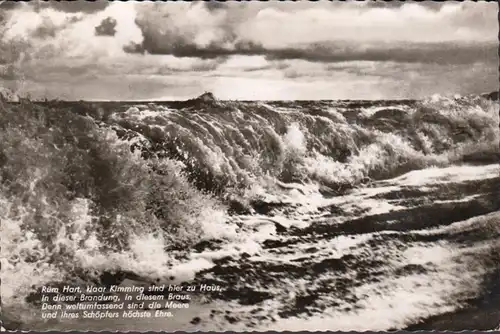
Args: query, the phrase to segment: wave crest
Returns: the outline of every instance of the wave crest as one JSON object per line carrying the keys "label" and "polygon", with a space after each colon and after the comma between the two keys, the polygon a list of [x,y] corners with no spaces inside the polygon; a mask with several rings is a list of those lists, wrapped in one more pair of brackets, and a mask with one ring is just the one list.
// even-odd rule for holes
{"label": "wave crest", "polygon": [[132,152],[129,142],[120,140],[112,129],[99,127],[93,119],[65,111],[48,109],[30,104],[19,104],[2,109],[0,113],[0,194],[2,229],[2,299],[6,305],[22,305],[29,291],[44,284],[64,279],[70,281],[75,279],[98,280],[102,271],[129,270],[147,263],[150,269],[167,270],[169,257],[165,256],[159,264],[147,249],[153,247],[165,255],[172,249],[192,245],[205,237],[203,226],[210,217],[213,223],[224,220],[224,209],[214,200],[191,185],[182,171],[182,166],[179,162],[167,159],[142,159],[139,151]]}

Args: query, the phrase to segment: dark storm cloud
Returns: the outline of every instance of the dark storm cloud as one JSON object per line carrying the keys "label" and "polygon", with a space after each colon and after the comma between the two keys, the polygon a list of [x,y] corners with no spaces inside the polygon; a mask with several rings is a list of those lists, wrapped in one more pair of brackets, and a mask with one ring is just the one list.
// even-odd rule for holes
{"label": "dark storm cloud", "polygon": [[204,5],[208,10],[213,11],[221,10],[227,8],[226,4],[224,2],[215,0],[210,0],[212,1],[206,1],[205,0]]}
{"label": "dark storm cloud", "polygon": [[114,18],[110,17],[107,17],[101,21],[100,25],[96,26],[95,29],[95,35],[98,36],[114,36],[116,33],[116,28],[117,22]]}
{"label": "dark storm cloud", "polygon": [[143,53],[171,55],[178,57],[195,57],[209,59],[234,55],[259,56],[264,56],[269,60],[279,60],[296,59],[317,62],[332,63],[350,61],[386,61],[411,63],[464,64],[479,61],[497,61],[497,53],[498,45],[494,43],[468,44],[462,44],[449,42],[441,43],[402,43],[398,45],[391,44],[385,45],[380,43],[376,45],[354,45],[347,43],[319,43],[283,48],[266,48],[260,44],[248,41],[237,41],[229,48],[214,43],[202,48],[186,40],[179,40],[174,43],[159,44],[145,34],[143,43],[127,46],[124,51],[135,53]]}
{"label": "dark storm cloud", "polygon": [[146,53],[160,55],[172,55],[178,57],[193,57],[205,59],[210,59],[235,55],[246,55],[250,56],[255,55],[266,55],[268,50],[256,43],[248,41],[242,41],[234,42],[231,47],[227,48],[217,43],[211,43],[204,47],[200,47],[197,45],[186,39],[180,38],[174,41],[166,39],[164,44],[161,39],[159,44],[157,39],[152,37],[145,33],[143,43],[132,43],[124,48],[125,51],[131,53]]}
{"label": "dark storm cloud", "polygon": [[322,62],[329,63],[349,61],[385,61],[411,63],[446,64],[462,64],[473,63],[477,61],[497,61],[496,52],[499,46],[493,43],[473,44],[467,45],[448,42],[444,43],[406,43],[399,45],[368,45],[358,46],[335,44],[314,44],[304,48],[288,48],[268,50],[262,53],[270,60],[300,59],[315,62]]}
{"label": "dark storm cloud", "polygon": [[99,0],[100,1],[74,0],[65,0],[63,1],[45,1],[33,3],[34,6],[37,6],[41,9],[49,7],[59,11],[70,13],[93,13],[104,10],[110,3],[109,1],[105,1]]}

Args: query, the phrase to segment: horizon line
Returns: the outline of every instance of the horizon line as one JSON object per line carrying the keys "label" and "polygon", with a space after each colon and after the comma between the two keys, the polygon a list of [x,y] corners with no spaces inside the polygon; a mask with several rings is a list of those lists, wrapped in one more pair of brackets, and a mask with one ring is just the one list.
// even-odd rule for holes
{"label": "horizon line", "polygon": [[121,102],[122,103],[167,103],[184,102],[196,100],[207,94],[211,94],[215,101],[228,102],[265,102],[288,101],[415,101],[433,97],[436,96],[458,98],[456,97],[478,96],[482,96],[500,92],[500,88],[498,89],[480,93],[458,94],[460,93],[437,93],[420,97],[388,98],[337,98],[315,99],[306,99],[302,98],[294,99],[218,99],[213,93],[205,91],[205,92],[197,96],[189,98],[181,97],[177,99],[167,98],[141,99],[129,99],[125,100],[109,99],[87,99],[83,98],[77,99],[67,99],[55,97],[51,98],[34,98],[28,95],[23,97],[15,94],[19,101],[24,100],[28,100],[32,102],[52,102],[56,101],[63,102],[80,102],[103,103]]}

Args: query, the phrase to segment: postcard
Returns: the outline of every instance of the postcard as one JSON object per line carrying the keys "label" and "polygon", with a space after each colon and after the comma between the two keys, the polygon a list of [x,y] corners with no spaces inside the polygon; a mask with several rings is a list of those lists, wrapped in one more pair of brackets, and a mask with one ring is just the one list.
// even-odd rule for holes
{"label": "postcard", "polygon": [[498,9],[497,2],[263,1],[226,2],[0,1],[0,154],[1,330],[42,331],[292,331],[492,330],[500,327],[500,200]]}

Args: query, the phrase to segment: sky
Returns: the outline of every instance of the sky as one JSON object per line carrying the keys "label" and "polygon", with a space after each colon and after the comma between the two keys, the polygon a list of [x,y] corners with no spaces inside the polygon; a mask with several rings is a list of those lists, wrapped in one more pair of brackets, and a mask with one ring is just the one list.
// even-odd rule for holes
{"label": "sky", "polygon": [[419,98],[435,94],[473,94],[498,90],[498,6],[496,2],[382,2],[365,1],[277,2],[111,2],[0,2],[0,85],[24,96],[78,100],[183,100],[211,90],[217,98],[246,100],[385,99]]}

